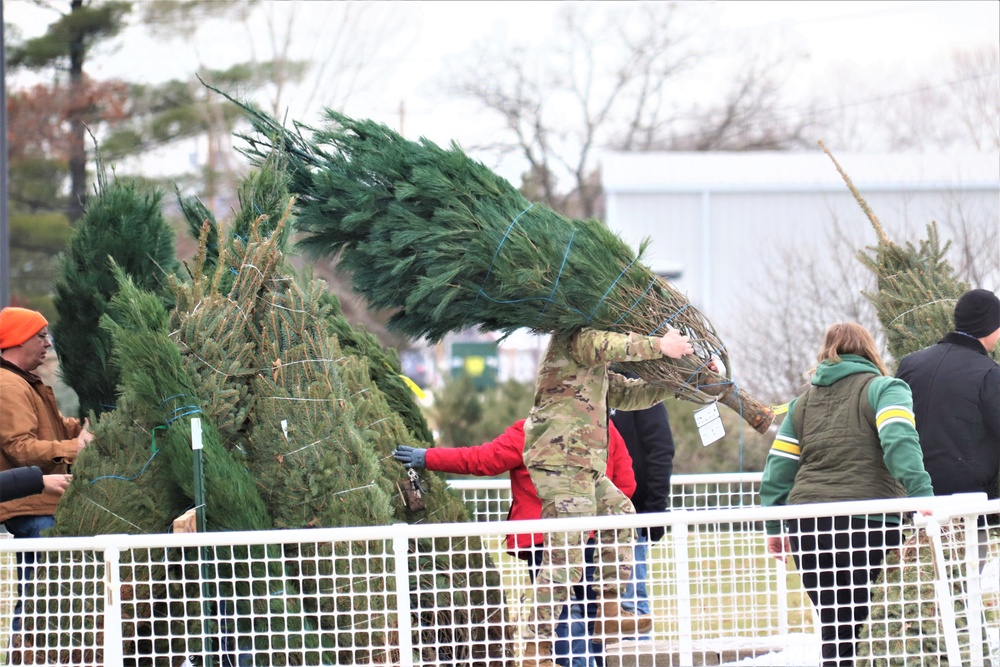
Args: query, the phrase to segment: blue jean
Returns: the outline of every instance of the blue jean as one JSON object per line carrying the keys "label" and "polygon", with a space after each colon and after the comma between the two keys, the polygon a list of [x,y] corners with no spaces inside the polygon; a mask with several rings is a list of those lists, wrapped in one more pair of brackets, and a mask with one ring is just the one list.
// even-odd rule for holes
{"label": "blue jean", "polygon": [[[36,538],[42,536],[42,532],[55,525],[53,515],[40,515],[38,516],[21,516],[8,518],[4,523],[7,530],[16,538]],[[34,568],[37,558],[36,552],[17,552],[18,574],[18,600],[15,606],[11,629],[12,633],[20,632],[22,626],[21,619],[23,608],[22,596],[23,592],[23,585],[32,580],[34,575]]]}
{"label": "blue jean", "polygon": [[650,615],[650,609],[646,582],[647,578],[647,563],[649,544],[647,535],[639,535],[634,546],[635,565],[632,574],[632,579],[624,588],[621,603],[622,610],[642,615]]}
{"label": "blue jean", "polygon": [[[589,641],[589,619],[597,615],[597,594],[587,585],[575,585],[555,624],[554,631],[555,639],[553,647],[555,662],[560,667],[601,667],[603,663],[599,642]],[[542,548],[530,550],[529,575],[533,584],[542,559]],[[591,544],[585,550],[584,558],[587,563],[593,563],[595,547]],[[585,570],[585,581],[593,581],[595,568],[589,565]]]}

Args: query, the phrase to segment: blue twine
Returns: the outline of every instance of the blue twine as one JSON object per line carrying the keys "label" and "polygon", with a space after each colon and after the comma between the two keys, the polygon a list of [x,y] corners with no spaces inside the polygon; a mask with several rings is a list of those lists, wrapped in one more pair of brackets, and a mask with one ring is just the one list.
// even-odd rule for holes
{"label": "blue twine", "polygon": [[612,283],[604,294],[594,307],[590,314],[587,318],[586,323],[590,322],[597,310],[610,293],[611,291],[624,275],[632,266],[637,259],[633,259],[622,271],[616,279]]}
{"label": "blue twine", "polygon": [[156,450],[134,477],[129,477],[114,475],[109,475],[98,477],[90,481],[88,485],[92,485],[98,481],[105,479],[116,479],[126,481],[134,481],[145,472],[146,469],[157,454],[159,450]]}
{"label": "blue twine", "polygon": [[191,409],[191,408],[196,409],[200,409],[200,406],[194,405],[183,405],[185,406],[180,406],[169,412],[168,414],[174,414],[182,410]]}
{"label": "blue twine", "polygon": [[740,418],[739,425],[739,473],[743,473],[744,443],[744,425],[745,421],[743,418],[742,401],[739,392],[738,384],[731,380],[726,382],[714,383],[699,385],[695,388],[700,390],[702,387],[725,386],[732,386],[738,403],[739,410],[737,411]]}
{"label": "blue twine", "polygon": [[661,329],[664,326],[668,324],[686,309],[691,305],[686,303],[682,308],[665,320],[658,326],[649,334],[651,336]]}
{"label": "blue twine", "polygon": [[619,324],[641,301],[657,282],[655,278],[646,289],[627,310],[623,313],[619,319],[614,322],[612,326]]}
{"label": "blue twine", "polygon": [[187,407],[194,407],[194,409],[176,416],[166,421],[167,425],[171,424],[176,420],[189,415],[196,414],[200,414],[202,411],[198,408],[194,406],[184,406]]}
{"label": "blue twine", "polygon": [[186,394],[177,394],[162,400],[158,407],[162,407],[166,402],[172,400],[172,399],[186,396]]}
{"label": "blue twine", "polygon": [[[535,205],[532,203],[515,217],[509,226],[496,250],[486,275],[479,289],[479,293],[483,293],[482,291],[492,272],[492,268],[499,253],[510,233],[520,218]],[[477,293],[477,301],[479,295]],[[473,305],[476,304],[474,300]]]}
{"label": "blue twine", "polygon": [[[502,304],[507,304],[520,303],[540,300],[553,303],[558,303],[555,301],[545,297],[528,297],[517,299],[502,300],[494,298],[481,289],[479,289],[477,293],[493,303]],[[582,316],[585,314],[580,310],[564,304],[559,305],[569,311],[577,313],[577,314]]]}
{"label": "blue twine", "polygon": [[543,308],[536,319],[536,323],[540,320],[553,300],[552,298],[556,291],[571,249],[576,230],[574,230],[568,242],[560,268],[555,280],[552,290]]}

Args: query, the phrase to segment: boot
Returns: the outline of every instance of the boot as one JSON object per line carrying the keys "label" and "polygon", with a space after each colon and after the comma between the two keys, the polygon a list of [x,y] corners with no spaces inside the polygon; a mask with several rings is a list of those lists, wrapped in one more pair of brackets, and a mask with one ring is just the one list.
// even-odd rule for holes
{"label": "boot", "polygon": [[551,658],[552,652],[552,642],[547,640],[527,640],[520,664],[520,667],[556,667],[555,661]]}
{"label": "boot", "polygon": [[622,610],[617,598],[606,599],[601,604],[598,617],[594,620],[592,634],[596,636],[607,635],[606,640],[610,640],[618,636],[634,636],[638,634],[647,634],[651,632],[653,625],[652,618],[648,616],[639,616],[632,612]]}

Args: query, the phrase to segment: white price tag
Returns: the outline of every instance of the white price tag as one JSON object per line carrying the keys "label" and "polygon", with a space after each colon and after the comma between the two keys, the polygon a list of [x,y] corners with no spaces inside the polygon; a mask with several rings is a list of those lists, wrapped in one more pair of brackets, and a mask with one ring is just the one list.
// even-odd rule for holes
{"label": "white price tag", "polygon": [[192,443],[192,450],[199,450],[203,448],[202,433],[201,421],[200,418],[192,418],[191,421]]}
{"label": "white price tag", "polygon": [[694,413],[695,420],[703,446],[707,446],[720,439],[725,436],[725,431],[717,405],[714,403],[699,410]]}
{"label": "white price tag", "polygon": [[720,414],[716,403],[713,403],[701,409],[696,410],[694,414],[696,425],[699,429],[704,426],[709,422],[716,419],[721,419]]}

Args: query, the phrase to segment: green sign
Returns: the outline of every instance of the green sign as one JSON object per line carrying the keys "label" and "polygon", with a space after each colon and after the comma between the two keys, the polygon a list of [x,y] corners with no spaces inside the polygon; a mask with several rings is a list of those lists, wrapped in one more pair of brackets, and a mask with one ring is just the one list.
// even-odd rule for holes
{"label": "green sign", "polygon": [[470,378],[478,392],[496,386],[499,366],[498,348],[495,342],[457,342],[451,344],[451,373],[452,377],[466,376]]}

